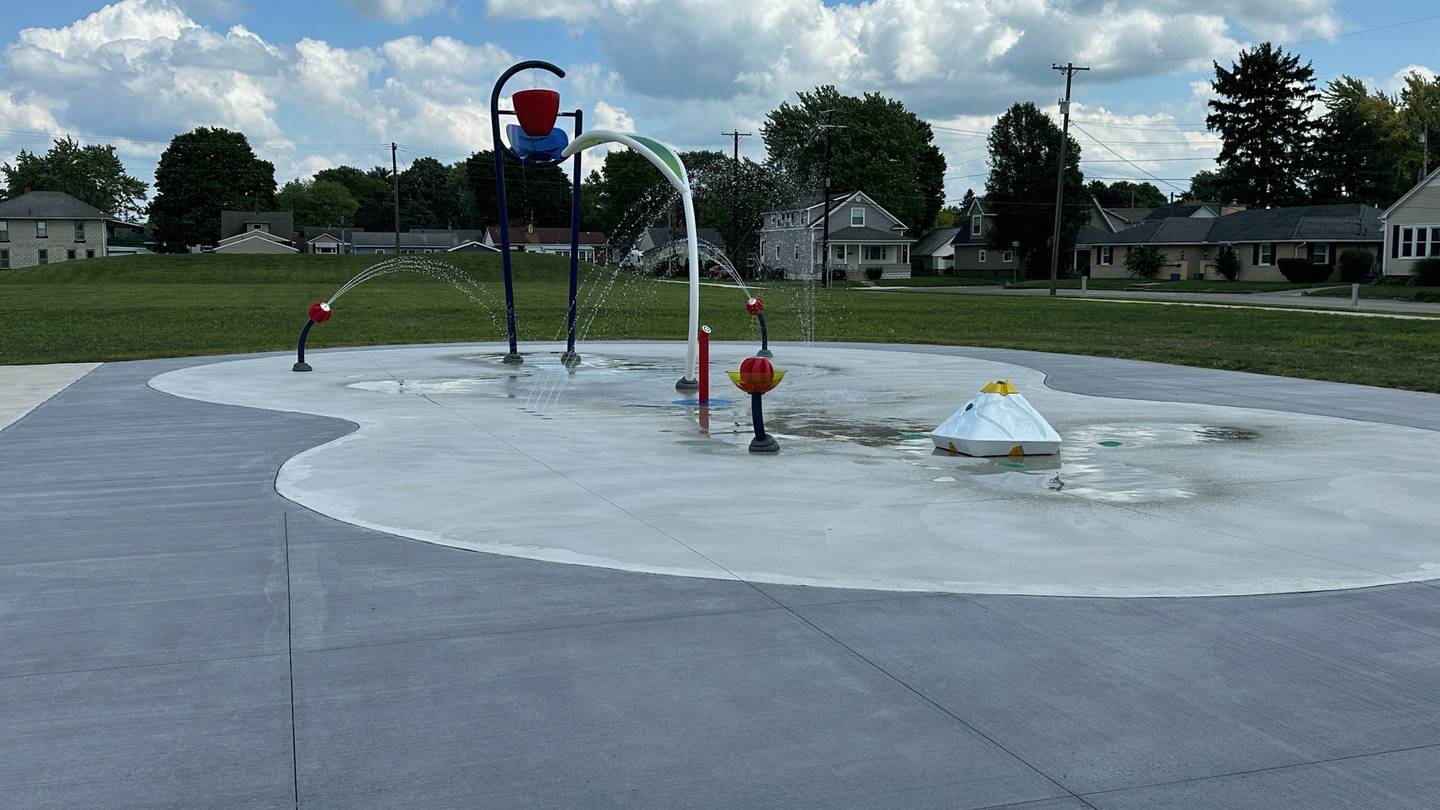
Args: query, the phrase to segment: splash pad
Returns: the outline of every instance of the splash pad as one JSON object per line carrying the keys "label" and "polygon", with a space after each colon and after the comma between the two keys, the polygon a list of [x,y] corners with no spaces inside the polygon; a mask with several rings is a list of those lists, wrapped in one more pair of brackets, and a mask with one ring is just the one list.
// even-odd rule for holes
{"label": "splash pad", "polygon": [[[335,519],[431,543],[527,558],[665,574],[886,590],[1101,596],[1191,596],[1324,590],[1433,579],[1440,574],[1430,497],[1440,473],[1423,465],[1397,470],[1385,460],[1440,453],[1440,434],[1411,428],[1275,411],[1077,395],[1055,390],[1033,369],[922,350],[779,346],[787,376],[767,398],[764,429],[782,445],[781,454],[762,457],[747,452],[753,434],[748,401],[707,408],[672,403],[678,343],[587,343],[585,362],[567,369],[560,342],[537,346],[524,367],[505,365],[502,344],[327,351],[313,374],[283,375],[290,358],[268,357],[200,366],[157,377],[151,385],[164,392],[215,402],[335,417],[360,426],[355,432],[297,455],[282,467],[276,485],[281,495]],[[928,435],[974,387],[957,381],[1003,380],[1013,382],[1065,440],[1058,456],[974,458],[937,451]],[[720,341],[711,345],[714,369],[737,369],[755,346]],[[1355,496],[1384,491],[1383,500]]]}

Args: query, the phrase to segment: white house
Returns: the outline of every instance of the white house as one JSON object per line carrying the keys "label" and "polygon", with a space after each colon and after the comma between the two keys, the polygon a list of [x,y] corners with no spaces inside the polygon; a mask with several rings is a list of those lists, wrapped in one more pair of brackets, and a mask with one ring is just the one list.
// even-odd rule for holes
{"label": "white house", "polygon": [[[843,269],[850,278],[859,278],[865,271],[876,270],[883,278],[910,277],[910,250],[915,240],[906,235],[907,226],[863,192],[831,196],[829,218],[829,266],[832,272]],[[782,270],[786,278],[816,278],[824,239],[825,206],[822,198],[809,203],[763,213],[760,234],[760,262],[764,267]]]}
{"label": "white house", "polygon": [[1383,274],[1387,276],[1407,276],[1413,274],[1417,260],[1429,257],[1440,257],[1440,168],[1429,175],[1381,214],[1381,220],[1384,234],[1383,259]]}

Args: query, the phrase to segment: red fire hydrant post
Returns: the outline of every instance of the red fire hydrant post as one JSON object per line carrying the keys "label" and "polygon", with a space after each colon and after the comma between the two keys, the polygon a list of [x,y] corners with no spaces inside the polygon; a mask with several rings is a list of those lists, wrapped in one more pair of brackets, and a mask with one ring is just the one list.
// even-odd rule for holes
{"label": "red fire hydrant post", "polygon": [[709,357],[708,342],[711,332],[711,328],[707,326],[701,326],[698,335],[698,403],[703,406],[710,404],[708,378]]}

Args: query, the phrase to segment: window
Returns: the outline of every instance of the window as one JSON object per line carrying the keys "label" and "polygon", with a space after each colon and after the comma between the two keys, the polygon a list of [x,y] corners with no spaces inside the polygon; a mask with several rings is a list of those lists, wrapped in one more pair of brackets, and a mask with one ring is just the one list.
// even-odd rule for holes
{"label": "window", "polygon": [[1007,263],[1013,263],[1015,258],[1014,250],[1005,250],[1002,254],[1002,262]]}
{"label": "window", "polygon": [[77,257],[77,251],[74,249],[67,249],[66,254],[66,260],[75,260]]}
{"label": "window", "polygon": [[981,248],[978,252],[978,263],[985,263],[987,260],[987,250]]}
{"label": "window", "polygon": [[775,260],[779,261],[781,254],[781,247],[779,244],[775,244],[774,255]]}
{"label": "window", "polygon": [[6,242],[10,241],[9,236],[8,221],[0,221],[0,242]]}
{"label": "window", "polygon": [[982,216],[976,215],[971,217],[971,236],[979,236],[982,234],[983,226]]}
{"label": "window", "polygon": [[91,259],[95,258],[95,249],[87,249],[85,252],[87,259]]}
{"label": "window", "polygon": [[7,249],[0,249],[0,270],[6,270],[10,269],[10,251]]}
{"label": "window", "polygon": [[1440,227],[1420,226],[1398,228],[1399,234],[1399,258],[1422,258],[1428,256],[1440,256]]}
{"label": "window", "polygon": [[48,223],[44,220],[36,220],[35,224],[36,238],[48,238]]}
{"label": "window", "polygon": [[86,233],[85,222],[81,221],[74,222],[74,242],[86,242]]}
{"label": "window", "polygon": [[1183,262],[1186,258],[1184,249],[1180,249],[1178,257],[1178,261]]}
{"label": "window", "polygon": [[800,246],[797,244],[794,248],[793,257],[794,261],[800,261]]}
{"label": "window", "polygon": [[269,226],[265,223],[248,223],[247,230],[252,231],[258,231],[269,232]]}
{"label": "window", "polygon": [[387,253],[387,249],[383,248],[378,248],[373,252],[378,255],[382,255]]}
{"label": "window", "polygon": [[834,259],[842,261],[846,260],[847,256],[847,246],[843,244],[837,244],[832,246],[832,255]]}
{"label": "window", "polygon": [[1268,266],[1274,264],[1274,243],[1260,243],[1256,249],[1256,258],[1254,263],[1261,266]]}
{"label": "window", "polygon": [[44,249],[40,249],[38,252],[38,264],[43,265],[48,264],[48,250]]}
{"label": "window", "polygon": [[1329,263],[1329,243],[1311,243],[1309,246],[1309,259],[1312,264],[1324,265]]}
{"label": "window", "polygon": [[884,261],[886,256],[886,250],[885,246],[877,245],[865,245],[863,248],[864,260],[869,261]]}
{"label": "window", "polygon": [[1096,264],[1102,266],[1108,266],[1113,264],[1113,247],[1108,246],[1096,247]]}
{"label": "window", "polygon": [[851,207],[850,218],[851,226],[856,227],[861,227],[865,225],[865,207]]}

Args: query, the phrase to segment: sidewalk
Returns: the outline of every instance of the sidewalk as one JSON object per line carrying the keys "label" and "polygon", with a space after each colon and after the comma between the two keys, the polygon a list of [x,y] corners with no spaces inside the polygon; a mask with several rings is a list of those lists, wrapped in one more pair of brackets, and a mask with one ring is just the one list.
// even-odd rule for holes
{"label": "sidewalk", "polygon": [[[1361,299],[1359,310],[1352,307],[1350,299],[1320,296],[1304,296],[1298,291],[1267,293],[1206,293],[1152,292],[1116,290],[1090,290],[1084,293],[1073,289],[1061,289],[1056,292],[1058,297],[1088,300],[1243,307],[1248,308],[1286,308],[1312,312],[1358,315],[1384,315],[1394,317],[1440,317],[1440,304],[1376,299]],[[1048,289],[1007,289],[999,286],[989,287],[965,286],[923,287],[874,286],[853,288],[866,291],[974,295],[996,295],[1026,297],[1048,297]]]}

